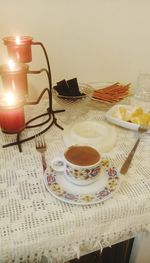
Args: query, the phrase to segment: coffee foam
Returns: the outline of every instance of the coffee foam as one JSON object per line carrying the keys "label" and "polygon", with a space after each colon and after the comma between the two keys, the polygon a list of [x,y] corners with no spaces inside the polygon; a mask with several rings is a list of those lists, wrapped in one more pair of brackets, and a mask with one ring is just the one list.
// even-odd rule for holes
{"label": "coffee foam", "polygon": [[73,146],[69,147],[67,151],[66,151],[64,155],[66,159],[67,160],[71,163],[76,165],[83,166],[89,166],[97,163],[100,159],[100,155],[97,150],[89,146]]}

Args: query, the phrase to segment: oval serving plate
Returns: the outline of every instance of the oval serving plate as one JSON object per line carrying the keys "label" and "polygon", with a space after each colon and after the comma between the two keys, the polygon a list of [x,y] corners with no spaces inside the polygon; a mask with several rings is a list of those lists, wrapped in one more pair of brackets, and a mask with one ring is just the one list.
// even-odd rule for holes
{"label": "oval serving plate", "polygon": [[[128,111],[131,112],[129,111],[133,112],[136,109],[141,107],[134,106],[132,105],[128,105],[122,104],[124,105],[118,104],[114,106],[107,111],[105,115],[106,119],[110,122],[124,128],[132,130],[137,131],[140,125],[138,124],[133,123],[131,122],[125,121],[120,118],[115,116],[116,113],[119,112],[119,107],[123,107],[124,108]],[[143,108],[144,112],[148,112],[147,110]]]}

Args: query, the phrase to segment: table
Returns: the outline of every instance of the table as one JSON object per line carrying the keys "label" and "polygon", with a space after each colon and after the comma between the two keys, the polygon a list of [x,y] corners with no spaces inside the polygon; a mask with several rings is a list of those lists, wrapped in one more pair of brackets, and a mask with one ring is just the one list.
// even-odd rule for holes
{"label": "table", "polygon": [[[1,198],[0,207],[0,262],[39,262],[44,255],[51,262],[63,262],[78,257],[91,251],[101,250],[104,248],[136,236],[140,231],[150,231],[150,154],[150,132],[141,140],[130,169],[127,175],[121,179],[121,184],[118,191],[109,199],[102,203],[92,205],[84,206],[69,204],[63,202],[55,198],[46,191],[43,179],[43,173],[40,154],[36,151],[34,141],[30,141],[23,144],[23,152],[19,154],[18,147],[0,148],[0,194]],[[67,112],[57,114],[58,123],[65,128],[68,124],[73,123],[77,120],[95,120],[99,121],[104,119],[105,110],[99,105],[91,103],[88,98],[79,103],[60,105],[56,102],[55,107],[58,109],[64,107]],[[119,169],[136,140],[136,133],[130,130],[127,130],[120,127],[116,127],[118,135],[117,143],[113,150],[105,154],[118,169]],[[62,139],[62,131],[54,126],[45,134],[47,145],[47,150],[46,155],[47,163],[50,163],[51,159],[61,152],[66,148]],[[42,100],[38,106],[27,106],[26,111],[26,118],[29,119],[44,111],[47,107],[47,100]],[[15,139],[15,135],[8,135],[0,133],[0,142],[1,146]],[[26,130],[23,135],[31,134],[36,131],[30,130]]]}

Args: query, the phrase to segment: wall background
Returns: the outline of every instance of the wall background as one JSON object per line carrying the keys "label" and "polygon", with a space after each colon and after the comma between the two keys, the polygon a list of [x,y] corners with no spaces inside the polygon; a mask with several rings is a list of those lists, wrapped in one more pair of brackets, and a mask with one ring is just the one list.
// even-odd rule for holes
{"label": "wall background", "polygon": [[[104,81],[114,81],[131,82],[134,86],[139,71],[150,71],[150,29],[149,31],[150,19],[149,13],[150,7],[150,0],[37,0],[28,0],[24,1],[16,0],[6,0],[1,2],[0,15],[0,39],[8,35],[28,35],[33,36],[35,41],[41,41],[45,46],[49,56],[52,72],[53,80],[53,84],[64,78],[68,78],[77,77],[79,82]],[[35,90],[39,91],[44,86],[48,84],[43,75],[41,76],[35,76],[29,76],[29,80],[31,88],[30,93],[35,95]],[[34,46],[33,51],[33,61],[29,66],[35,69],[43,67],[44,59],[40,48]],[[7,59],[6,50],[1,40],[0,45],[0,59],[1,63],[5,63]]]}
{"label": "wall background", "polygon": [[[60,80],[77,77],[79,82],[104,81],[113,81],[130,82],[135,86],[137,75],[140,71],[145,71],[150,72],[150,0],[21,0],[6,0],[1,2],[0,13],[0,39],[9,35],[26,35],[33,36],[34,40],[43,42],[47,50],[49,56],[52,72],[53,84]],[[47,86],[47,81],[45,76],[41,75],[39,76],[28,76],[30,96],[36,97],[41,90]],[[134,253],[131,263],[136,262],[148,263],[147,259],[150,258],[149,251],[145,253],[143,239],[138,238],[137,247],[135,242]],[[45,66],[42,52],[40,48],[34,46],[33,51],[33,62],[29,64],[31,69],[39,69]],[[6,49],[1,40],[0,45],[0,64],[6,63],[8,59]],[[146,255],[145,262],[143,256]]]}

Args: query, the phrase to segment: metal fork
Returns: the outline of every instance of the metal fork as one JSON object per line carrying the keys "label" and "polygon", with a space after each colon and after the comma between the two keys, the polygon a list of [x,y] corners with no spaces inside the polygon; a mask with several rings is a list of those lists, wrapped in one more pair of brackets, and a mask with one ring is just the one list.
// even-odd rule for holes
{"label": "metal fork", "polygon": [[46,144],[44,136],[41,134],[35,136],[35,140],[36,150],[41,153],[42,160],[43,170],[44,170],[44,172],[47,167],[45,158]]}
{"label": "metal fork", "polygon": [[128,170],[134,155],[137,148],[139,144],[141,138],[144,133],[147,132],[150,127],[149,128],[144,126],[139,126],[138,131],[138,138],[134,146],[130,152],[127,158],[123,164],[121,168],[120,173],[124,175],[126,174]]}

